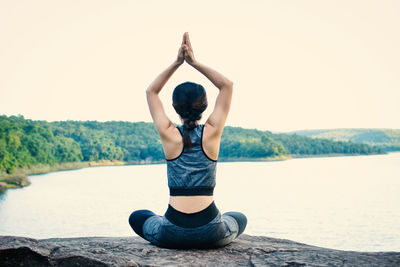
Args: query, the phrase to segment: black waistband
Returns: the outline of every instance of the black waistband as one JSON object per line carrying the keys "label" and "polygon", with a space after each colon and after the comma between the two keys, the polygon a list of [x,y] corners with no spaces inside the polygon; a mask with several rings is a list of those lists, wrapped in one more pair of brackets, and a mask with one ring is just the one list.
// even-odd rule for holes
{"label": "black waistband", "polygon": [[219,211],[213,201],[208,207],[198,212],[194,213],[184,213],[179,211],[175,209],[170,205],[168,205],[168,208],[164,216],[172,223],[178,226],[185,228],[193,228],[201,226],[206,224],[213,220],[219,213]]}
{"label": "black waistband", "polygon": [[212,196],[213,194],[214,188],[212,187],[196,187],[192,188],[176,187],[175,188],[171,187],[169,188],[170,192],[170,196],[194,196],[203,195]]}

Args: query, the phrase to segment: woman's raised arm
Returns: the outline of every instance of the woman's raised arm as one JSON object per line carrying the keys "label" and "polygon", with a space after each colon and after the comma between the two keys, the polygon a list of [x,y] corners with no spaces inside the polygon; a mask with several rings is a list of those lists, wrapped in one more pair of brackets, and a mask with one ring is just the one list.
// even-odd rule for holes
{"label": "woman's raised arm", "polygon": [[158,95],[166,83],[175,71],[183,64],[184,60],[184,55],[183,46],[185,39],[183,38],[182,44],[178,52],[177,59],[166,69],[160,74],[156,78],[149,86],[146,91],[147,96],[147,100],[150,112],[155,125],[161,137],[164,138],[168,136],[167,133],[169,129],[175,128],[174,124],[171,121],[167,116],[165,112],[161,101]]}
{"label": "woman's raised arm", "polygon": [[221,135],[229,112],[231,101],[232,96],[233,84],[230,80],[218,72],[214,70],[209,67],[202,64],[197,61],[194,56],[192,47],[189,38],[188,33],[184,33],[184,39],[183,48],[185,57],[185,61],[204,75],[219,89],[219,93],[217,97],[214,109],[210,116],[206,122],[209,125],[214,128],[216,135]]}

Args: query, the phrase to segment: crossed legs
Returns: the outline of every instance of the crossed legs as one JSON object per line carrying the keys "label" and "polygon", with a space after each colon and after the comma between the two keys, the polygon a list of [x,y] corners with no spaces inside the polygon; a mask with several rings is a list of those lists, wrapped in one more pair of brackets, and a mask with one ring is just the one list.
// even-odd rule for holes
{"label": "crossed legs", "polygon": [[[222,215],[222,220],[229,224],[229,229],[234,230],[231,235],[227,236],[222,240],[218,241],[215,245],[215,247],[220,247],[228,244],[241,234],[242,234],[246,227],[247,223],[247,218],[243,213],[239,212],[235,212],[231,211],[232,212],[227,212]],[[135,211],[130,215],[129,219],[129,223],[132,228],[136,234],[149,241],[153,243],[155,240],[149,240],[145,236],[143,232],[143,226],[147,219],[153,216],[161,217],[151,211],[143,209],[145,210],[139,210]],[[157,222],[157,225],[163,221],[161,219],[160,222]],[[152,220],[152,224],[156,222]],[[235,224],[237,224],[237,231]]]}

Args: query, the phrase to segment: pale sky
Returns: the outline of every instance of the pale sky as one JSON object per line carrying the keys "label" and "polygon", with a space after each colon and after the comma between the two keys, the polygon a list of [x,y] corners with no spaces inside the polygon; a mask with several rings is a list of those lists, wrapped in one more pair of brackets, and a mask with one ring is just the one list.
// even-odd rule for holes
{"label": "pale sky", "polygon": [[[155,77],[175,60],[184,31],[189,33],[197,60],[219,71],[234,82],[234,96],[227,125],[275,131],[332,128],[400,128],[400,1],[375,0],[285,1],[187,1],[98,1],[53,1],[12,1],[0,0],[0,114],[13,115],[21,114],[26,118],[37,120],[96,120],[151,121],[145,97],[145,90]],[[172,108],[171,95],[174,87],[179,83],[190,80],[204,85],[208,93],[209,107],[203,117],[207,118],[212,110],[218,90],[204,77],[186,64],[179,69],[166,85],[160,95],[168,116],[175,122],[180,121]]]}

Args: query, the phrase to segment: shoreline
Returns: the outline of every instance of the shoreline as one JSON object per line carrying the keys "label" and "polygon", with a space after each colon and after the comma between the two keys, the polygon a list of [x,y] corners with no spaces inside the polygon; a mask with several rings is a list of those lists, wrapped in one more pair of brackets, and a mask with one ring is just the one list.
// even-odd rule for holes
{"label": "shoreline", "polygon": [[147,160],[135,161],[120,161],[102,160],[100,161],[78,162],[71,162],[52,165],[37,164],[29,168],[25,167],[25,168],[16,169],[15,173],[11,174],[7,174],[3,172],[0,172],[0,194],[8,189],[22,188],[31,184],[30,180],[29,182],[28,176],[40,175],[50,173],[61,171],[77,170],[90,167],[113,166],[142,165],[162,164],[166,161],[151,161]]}
{"label": "shoreline", "polygon": [[[383,152],[385,153],[371,153],[367,154],[349,153],[333,153],[329,154],[313,155],[294,155],[296,154],[291,155],[289,155],[293,157],[293,159],[300,158],[322,158],[337,157],[341,157],[360,156],[366,156],[381,155],[385,155],[390,154],[387,152]],[[391,151],[390,153],[392,153]]]}
{"label": "shoreline", "polygon": [[[61,171],[76,170],[90,167],[113,166],[145,165],[161,164],[165,164],[166,160],[153,161],[149,160],[133,161],[120,161],[103,160],[95,162],[73,162],[51,165],[53,166],[40,164],[27,168],[18,169],[12,174],[0,173],[0,194],[8,189],[22,188],[31,184],[27,176],[38,175]],[[384,155],[388,153],[352,154],[339,153],[337,154],[305,155],[297,155],[291,154],[283,156],[262,158],[224,158],[218,159],[218,162],[269,162],[282,161],[300,158],[324,158],[333,157],[356,156]]]}

